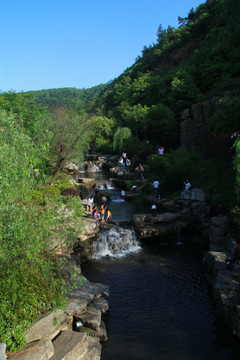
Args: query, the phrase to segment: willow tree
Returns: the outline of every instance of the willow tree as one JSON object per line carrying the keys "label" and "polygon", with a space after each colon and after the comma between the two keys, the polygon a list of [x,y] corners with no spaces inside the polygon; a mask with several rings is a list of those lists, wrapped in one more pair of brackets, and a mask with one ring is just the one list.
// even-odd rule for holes
{"label": "willow tree", "polygon": [[121,152],[121,151],[125,150],[126,144],[129,139],[130,139],[131,135],[131,130],[127,127],[119,127],[115,133],[114,136],[113,143],[113,147],[115,151],[118,150]]}

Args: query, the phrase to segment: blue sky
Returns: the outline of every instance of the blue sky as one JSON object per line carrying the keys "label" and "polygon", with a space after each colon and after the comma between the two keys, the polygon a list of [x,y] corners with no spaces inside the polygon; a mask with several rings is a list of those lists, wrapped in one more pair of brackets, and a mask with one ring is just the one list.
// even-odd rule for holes
{"label": "blue sky", "polygon": [[119,76],[127,67],[131,66],[144,47],[157,42],[157,30],[161,23],[164,30],[169,26],[178,27],[178,16],[185,17],[193,6],[194,10],[198,5],[206,1],[196,0],[66,0],[0,0],[0,91],[22,91],[69,87],[88,88],[110,81]]}

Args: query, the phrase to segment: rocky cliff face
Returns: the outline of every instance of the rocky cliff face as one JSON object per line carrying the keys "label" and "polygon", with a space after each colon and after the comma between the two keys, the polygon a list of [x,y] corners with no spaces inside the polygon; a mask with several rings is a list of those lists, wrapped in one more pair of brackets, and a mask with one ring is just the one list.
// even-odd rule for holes
{"label": "rocky cliff face", "polygon": [[[209,147],[210,135],[208,132],[208,125],[210,117],[214,114],[218,107],[218,102],[220,98],[225,97],[231,97],[231,91],[227,91],[222,94],[211,99],[200,103],[194,104],[191,107],[184,110],[181,117],[181,124],[180,145],[181,149],[192,150],[196,150],[202,153],[205,153],[207,148]],[[212,141],[215,140],[216,142],[216,137],[212,136]]]}

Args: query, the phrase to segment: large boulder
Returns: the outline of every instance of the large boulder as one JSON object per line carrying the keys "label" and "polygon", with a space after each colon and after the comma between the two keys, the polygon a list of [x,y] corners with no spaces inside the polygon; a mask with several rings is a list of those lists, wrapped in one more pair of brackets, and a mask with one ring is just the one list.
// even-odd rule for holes
{"label": "large boulder", "polygon": [[[15,353],[8,354],[7,360],[48,360],[53,357],[54,352],[54,348],[51,340],[49,339],[42,339],[44,340],[35,341],[26,345],[19,351]],[[1,360],[5,359],[1,357]]]}
{"label": "large boulder", "polygon": [[78,239],[82,241],[84,241],[95,237],[100,230],[100,225],[99,221],[96,220],[91,218],[85,218],[84,221],[81,231],[78,235]]}
{"label": "large boulder", "polygon": [[59,336],[53,341],[54,351],[54,355],[49,359],[52,360],[100,360],[101,352],[101,345],[98,338],[89,336],[82,332],[76,332],[67,330],[62,332],[61,332]]}
{"label": "large boulder", "polygon": [[155,237],[160,235],[165,237],[169,236],[169,240],[173,236],[177,239],[181,232],[181,230],[186,228],[189,224],[189,220],[181,220],[181,213],[171,213],[167,212],[165,213],[159,214],[155,217],[153,217],[149,214],[144,214],[134,215],[133,219],[135,231],[136,231],[140,239],[149,238]]}
{"label": "large boulder", "polygon": [[68,317],[64,310],[57,310],[43,316],[37,321],[31,324],[31,325],[24,334],[26,342],[29,343],[38,340],[42,339],[47,338],[51,339],[55,337],[62,327],[68,323]]}
{"label": "large boulder", "polygon": [[85,278],[80,276],[76,276],[75,281],[75,283],[72,288],[69,292],[68,299],[69,297],[68,303],[65,309],[64,310],[67,315],[71,316],[76,315],[83,312],[87,310],[87,305],[92,301],[95,296],[95,291],[91,283]]}
{"label": "large boulder", "polygon": [[180,196],[182,200],[187,200],[196,201],[205,202],[206,200],[206,194],[204,190],[200,188],[193,188],[190,190],[184,190],[182,191]]}
{"label": "large boulder", "polygon": [[96,185],[96,181],[95,178],[88,178],[80,177],[77,179],[77,183],[80,184],[84,185],[86,188],[91,189]]}
{"label": "large boulder", "polygon": [[87,307],[87,310],[83,313],[78,315],[78,317],[83,323],[86,326],[97,331],[100,330],[101,318],[101,311],[94,306],[93,304],[89,304]]}

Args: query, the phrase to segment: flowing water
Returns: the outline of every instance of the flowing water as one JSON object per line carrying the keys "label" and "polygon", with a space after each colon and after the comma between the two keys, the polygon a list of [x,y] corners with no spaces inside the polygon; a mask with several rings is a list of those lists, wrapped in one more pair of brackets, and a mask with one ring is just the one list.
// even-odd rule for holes
{"label": "flowing water", "polygon": [[[202,268],[202,251],[183,239],[178,239],[173,243],[162,243],[160,239],[143,243],[138,242],[133,231],[116,227],[108,231],[103,231],[99,236],[95,249],[95,258],[82,265],[83,274],[92,282],[99,282],[108,284],[110,288],[109,309],[104,317],[109,339],[103,346],[101,360],[189,360],[206,359],[217,360],[240,359],[240,342],[214,314],[214,307],[210,295],[210,290],[204,278]],[[134,209],[125,200],[122,204],[119,200],[120,211],[115,210],[115,218],[129,217]]]}
{"label": "flowing water", "polygon": [[84,274],[90,281],[106,283],[110,286],[109,309],[105,319],[109,339],[103,346],[101,360],[191,360],[200,359],[223,360],[240,358],[239,342],[221,322],[216,320],[214,313],[214,307],[209,295],[209,290],[202,273],[200,253],[188,246],[182,245],[159,245],[153,244],[144,247],[138,252],[119,258],[106,257],[89,261],[82,268]]}

